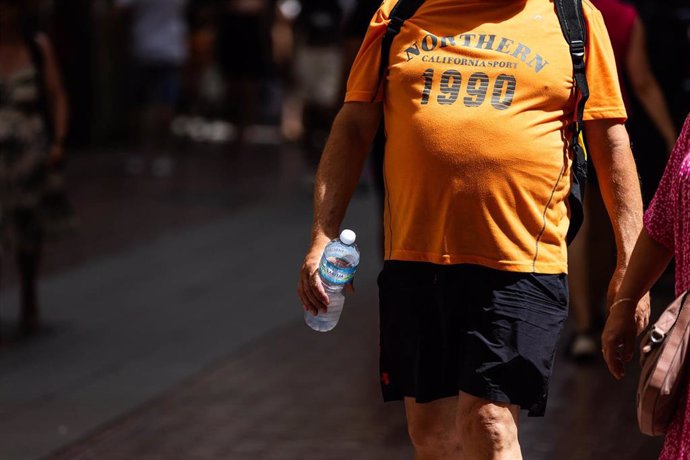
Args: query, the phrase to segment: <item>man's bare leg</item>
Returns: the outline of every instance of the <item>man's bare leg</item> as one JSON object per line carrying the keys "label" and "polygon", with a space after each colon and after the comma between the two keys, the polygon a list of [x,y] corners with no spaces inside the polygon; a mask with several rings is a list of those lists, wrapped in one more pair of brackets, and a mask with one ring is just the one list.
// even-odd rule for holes
{"label": "man's bare leg", "polygon": [[405,398],[405,405],[409,435],[415,450],[415,460],[462,460],[463,458],[457,419],[458,413],[458,397],[452,397],[422,404],[415,402],[414,398]]}
{"label": "man's bare leg", "polygon": [[518,422],[519,410],[518,406],[493,402],[472,396],[461,392],[459,397],[458,408],[458,424],[464,452],[468,459],[477,460],[521,460],[522,456],[518,439]]}

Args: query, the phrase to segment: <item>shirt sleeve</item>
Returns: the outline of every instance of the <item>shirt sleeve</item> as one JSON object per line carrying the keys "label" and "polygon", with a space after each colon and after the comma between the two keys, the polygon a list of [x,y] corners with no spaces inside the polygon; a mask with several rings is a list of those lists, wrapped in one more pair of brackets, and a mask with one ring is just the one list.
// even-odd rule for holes
{"label": "shirt sleeve", "polygon": [[389,15],[395,0],[385,0],[373,16],[357,56],[351,69],[347,84],[347,89],[344,102],[361,102],[382,101],[381,82],[379,82],[379,68],[381,60],[381,49],[382,39],[389,22]]}
{"label": "shirt sleeve", "polygon": [[673,250],[675,246],[674,233],[678,192],[677,185],[681,166],[690,149],[690,115],[686,120],[681,134],[674,148],[659,186],[649,207],[644,216],[644,226],[651,238],[669,249]]}
{"label": "shirt sleeve", "polygon": [[588,39],[586,47],[586,75],[590,92],[590,96],[587,102],[584,114],[584,120],[617,119],[623,122],[627,119],[627,115],[622,97],[612,45],[601,13],[588,2],[583,2],[583,7],[586,19],[588,32]]}

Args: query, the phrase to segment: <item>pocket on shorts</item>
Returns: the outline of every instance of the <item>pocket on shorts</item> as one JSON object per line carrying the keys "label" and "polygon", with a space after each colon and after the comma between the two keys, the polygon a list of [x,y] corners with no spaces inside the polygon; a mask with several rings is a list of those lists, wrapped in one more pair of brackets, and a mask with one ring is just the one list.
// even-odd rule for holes
{"label": "pocket on shorts", "polygon": [[499,286],[493,286],[492,298],[490,304],[484,308],[497,327],[511,329],[515,323],[524,323],[533,326],[524,330],[528,334],[534,336],[544,333],[559,332],[568,315],[568,296],[567,277],[563,275],[511,274],[504,277],[509,281]]}

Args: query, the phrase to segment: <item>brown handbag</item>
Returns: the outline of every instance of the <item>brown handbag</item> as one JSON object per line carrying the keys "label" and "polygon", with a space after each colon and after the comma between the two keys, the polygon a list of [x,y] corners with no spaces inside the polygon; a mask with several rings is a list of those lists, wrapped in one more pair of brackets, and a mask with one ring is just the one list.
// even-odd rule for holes
{"label": "brown handbag", "polygon": [[669,305],[645,336],[641,345],[641,360],[642,368],[637,393],[637,414],[639,427],[642,433],[651,436],[659,436],[665,433],[680,402],[685,380],[686,357],[690,338],[690,298],[687,291]]}

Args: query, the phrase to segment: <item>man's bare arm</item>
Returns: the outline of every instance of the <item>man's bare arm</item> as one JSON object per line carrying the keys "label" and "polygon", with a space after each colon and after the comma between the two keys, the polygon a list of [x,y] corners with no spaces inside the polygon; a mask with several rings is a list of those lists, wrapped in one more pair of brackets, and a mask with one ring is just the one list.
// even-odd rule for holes
{"label": "man's bare arm", "polygon": [[616,120],[596,120],[586,122],[585,127],[590,155],[595,167],[602,197],[610,218],[617,245],[617,267],[609,291],[609,302],[613,299],[619,287],[642,226],[643,209],[638,175],[632,154],[628,135],[624,125]]}
{"label": "man's bare arm", "polygon": [[298,286],[298,293],[305,308],[315,314],[320,310],[325,310],[328,302],[328,298],[319,280],[317,271],[320,257],[327,243],[337,236],[349,202],[358,183],[365,160],[380,122],[382,114],[382,103],[346,103],[336,117],[317,171],[314,195],[314,213],[310,248],[305,258]]}

